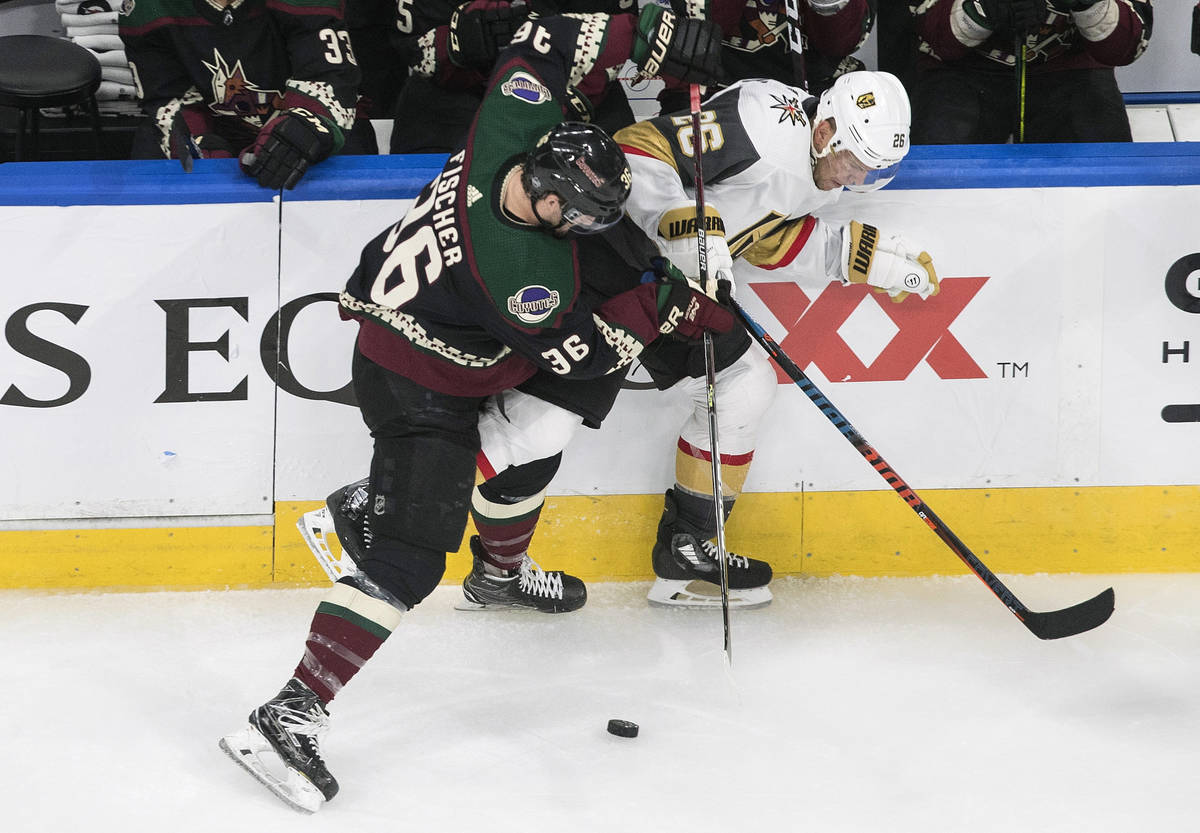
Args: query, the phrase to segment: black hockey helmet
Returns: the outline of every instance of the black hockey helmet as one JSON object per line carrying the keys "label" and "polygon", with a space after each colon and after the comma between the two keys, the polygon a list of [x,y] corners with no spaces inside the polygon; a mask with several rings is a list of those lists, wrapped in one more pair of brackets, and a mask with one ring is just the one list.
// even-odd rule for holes
{"label": "black hockey helmet", "polygon": [[584,122],[564,122],[551,129],[528,155],[523,166],[522,184],[533,203],[551,192],[563,200],[562,223],[569,224],[571,231],[582,234],[595,233],[613,225],[622,218],[624,205],[630,193],[631,172],[623,152],[615,141],[601,128]]}

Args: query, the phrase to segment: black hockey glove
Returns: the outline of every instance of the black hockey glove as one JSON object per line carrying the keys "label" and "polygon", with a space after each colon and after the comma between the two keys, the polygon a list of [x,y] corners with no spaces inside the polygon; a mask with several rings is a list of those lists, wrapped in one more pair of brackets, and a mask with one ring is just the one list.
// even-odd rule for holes
{"label": "black hockey glove", "polygon": [[[170,122],[170,128],[166,139],[161,142],[165,155],[169,158],[178,159],[185,171],[190,172],[194,158],[232,158],[235,154],[228,142],[213,131],[211,118],[189,107],[180,107]],[[157,118],[162,119],[162,109]]]}
{"label": "black hockey glove", "polygon": [[1025,35],[1035,31],[1045,22],[1047,0],[965,0],[964,11],[978,22],[994,31],[1008,34]]}
{"label": "black hockey glove", "polygon": [[253,146],[243,153],[240,159],[241,168],[262,186],[273,189],[292,189],[306,172],[310,164],[323,160],[335,151],[338,143],[333,131],[337,129],[307,110],[297,108],[284,111],[267,122],[260,131]]}
{"label": "black hockey glove", "polygon": [[1089,8],[1101,0],[1047,0],[1047,5],[1055,10],[1063,12],[1080,11]]}
{"label": "black hockey glove", "polygon": [[643,275],[643,281],[658,283],[657,303],[661,333],[685,341],[694,341],[702,338],[705,330],[721,333],[730,331],[735,323],[732,312],[706,295],[665,258],[657,257],[652,260],[653,270]]}
{"label": "black hockey glove", "polygon": [[1200,2],[1193,10],[1191,33],[1191,51],[1195,54],[1200,55]]}
{"label": "black hockey glove", "polygon": [[459,6],[452,15],[449,25],[449,56],[452,63],[458,66],[486,71],[492,67],[500,51],[507,47],[516,31],[529,15],[529,8],[524,2],[512,3],[495,0],[472,0]]}
{"label": "black hockey glove", "polygon": [[664,76],[688,83],[709,84],[719,83],[724,77],[721,61],[721,29],[711,21],[680,17],[659,6],[650,3],[642,9],[637,23],[631,57],[643,76]]}

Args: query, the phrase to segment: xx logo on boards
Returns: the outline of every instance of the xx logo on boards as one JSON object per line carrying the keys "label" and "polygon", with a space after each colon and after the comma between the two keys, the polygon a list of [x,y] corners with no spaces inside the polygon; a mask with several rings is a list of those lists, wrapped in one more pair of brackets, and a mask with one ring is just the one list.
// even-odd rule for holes
{"label": "xx logo on boards", "polygon": [[[831,381],[894,381],[906,379],[922,360],[942,379],[964,379],[987,378],[985,373],[948,328],[989,278],[983,277],[942,279],[939,294],[923,300],[913,297],[900,304],[862,284],[842,285],[831,283],[813,301],[794,283],[751,283],[750,287],[787,331],[779,346],[803,369],[813,364]],[[869,365],[863,363],[837,331],[867,297],[877,303],[899,330]],[[781,385],[792,381],[777,369]]]}

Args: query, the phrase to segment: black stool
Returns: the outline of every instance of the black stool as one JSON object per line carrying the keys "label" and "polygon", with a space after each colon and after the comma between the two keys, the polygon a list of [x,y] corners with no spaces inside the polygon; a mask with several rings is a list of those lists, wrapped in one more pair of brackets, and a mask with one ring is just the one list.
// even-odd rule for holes
{"label": "black stool", "polygon": [[95,94],[101,82],[101,68],[98,60],[85,48],[68,40],[44,35],[11,35],[0,37],[0,106],[17,108],[18,116],[14,147],[15,161],[22,161],[24,136],[27,116],[30,123],[30,159],[36,159],[39,124],[39,108],[88,104],[98,157],[100,153],[100,123]]}

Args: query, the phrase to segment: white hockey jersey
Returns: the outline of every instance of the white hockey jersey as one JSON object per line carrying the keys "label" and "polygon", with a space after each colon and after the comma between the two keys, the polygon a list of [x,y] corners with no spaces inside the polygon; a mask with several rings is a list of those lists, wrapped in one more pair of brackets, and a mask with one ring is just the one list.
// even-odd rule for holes
{"label": "white hockey jersey", "polygon": [[[707,99],[701,107],[706,233],[724,237],[737,266],[735,276],[750,279],[756,269],[781,270],[805,281],[845,280],[845,268],[838,262],[845,224],[830,224],[813,217],[813,212],[837,202],[842,189],[823,191],[814,183],[811,156],[812,133],[811,114],[817,102],[802,89],[767,79],[749,79],[733,84]],[[633,174],[632,192],[625,208],[631,219],[666,250],[670,241],[695,236],[696,210],[695,204],[692,118],[686,111],[640,122],[617,132],[616,137],[626,154]]]}

